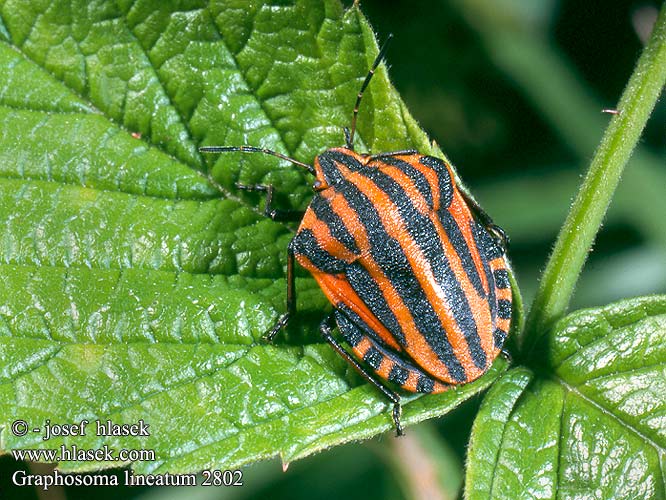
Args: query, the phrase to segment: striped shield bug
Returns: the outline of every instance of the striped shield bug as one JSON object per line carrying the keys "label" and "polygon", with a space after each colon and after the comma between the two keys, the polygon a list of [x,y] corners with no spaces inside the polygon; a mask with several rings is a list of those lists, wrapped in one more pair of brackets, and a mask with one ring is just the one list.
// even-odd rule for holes
{"label": "striped shield bug", "polygon": [[[458,187],[451,167],[443,160],[411,150],[364,154],[354,151],[354,137],[361,98],[385,53],[390,36],[379,52],[356,97],[350,129],[344,127],[345,146],[325,150],[309,165],[272,150],[250,146],[205,146],[200,151],[210,153],[236,152],[269,154],[290,162],[314,175],[314,195],[305,213],[273,208],[273,186],[237,186],[266,192],[265,214],[275,220],[301,220],[300,225],[287,250],[287,310],[264,337],[270,342],[296,312],[295,260],[312,274],[335,309],[320,324],[321,335],[349,364],[393,402],[393,419],[398,436],[402,434],[400,396],[387,381],[409,392],[440,393],[453,386],[473,381],[485,373],[500,352],[509,330],[512,313],[512,294],[509,278],[505,234],[464,190]],[[332,335],[336,325],[350,347],[351,352]]]}

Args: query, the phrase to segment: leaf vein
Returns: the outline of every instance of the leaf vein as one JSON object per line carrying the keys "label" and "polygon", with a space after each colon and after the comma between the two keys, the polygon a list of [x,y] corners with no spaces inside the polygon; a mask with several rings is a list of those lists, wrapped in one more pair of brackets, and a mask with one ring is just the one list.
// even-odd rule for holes
{"label": "leaf vein", "polygon": [[[606,320],[607,333],[597,337],[585,344],[580,344],[576,339],[577,349],[573,352],[560,360],[554,367],[560,367],[568,361],[578,355],[581,351],[607,341],[609,337],[629,325],[622,325],[619,327],[613,326],[611,322],[608,319],[607,314],[603,314],[605,322]],[[643,317],[634,321],[634,323],[642,322],[648,319],[664,316],[664,312],[656,312],[653,314],[647,310]],[[584,328],[589,325],[576,325],[576,329]],[[599,324],[594,326],[600,328]],[[576,337],[580,338],[580,334]]]}
{"label": "leaf vein", "polygon": [[662,456],[666,452],[666,448],[662,446],[635,427],[629,422],[623,419],[621,413],[620,415],[616,414],[602,403],[587,395],[582,392],[575,386],[571,385],[559,376],[554,375],[554,380],[560,384],[569,392],[579,397],[583,401],[589,404],[599,411],[636,435],[654,448],[658,455]]}
{"label": "leaf vein", "polygon": [[[168,100],[169,104],[178,117],[187,135],[187,139],[193,144],[195,144],[192,133],[188,123],[175,104],[166,84],[162,79],[153,62],[149,54],[143,46],[140,40],[127,22],[126,16],[122,14],[119,18],[143,54],[150,63],[150,68],[163,94]],[[200,167],[204,164],[201,156],[197,150],[197,155],[200,161],[198,166]],[[123,103],[123,117],[127,93],[125,93]],[[117,1],[115,3],[118,9],[123,11]],[[188,165],[192,168],[194,166]]]}
{"label": "leaf vein", "polygon": [[602,374],[585,379],[577,384],[571,384],[575,387],[580,387],[581,385],[585,385],[593,381],[602,381],[606,379],[610,379],[617,376],[625,374],[635,373],[639,373],[647,369],[658,368],[666,368],[666,362],[662,361],[661,362],[657,362],[643,365],[622,370],[619,369],[611,372]]}
{"label": "leaf vein", "polygon": [[215,18],[211,14],[212,23],[221,42],[224,46],[232,59],[244,83],[250,91],[250,93],[259,105],[270,125],[277,133],[280,139],[280,143],[288,154],[294,154],[288,148],[283,134],[277,124],[271,116],[268,111],[263,100],[257,95],[256,90],[251,86],[246,74],[242,71],[242,67],[238,59],[238,53],[234,53],[230,48],[227,42],[225,40]]}
{"label": "leaf vein", "polygon": [[69,111],[54,109],[44,109],[33,107],[23,106],[19,106],[2,102],[0,102],[0,109],[5,109],[17,111],[26,112],[43,113],[48,115],[83,116],[88,116],[91,114],[83,111]]}
{"label": "leaf vein", "polygon": [[24,377],[42,367],[46,365],[49,361],[57,356],[65,347],[64,345],[61,345],[51,353],[47,357],[40,361],[40,363],[30,367],[29,369],[19,372],[13,375],[12,378],[5,381],[0,382],[0,386],[1,385],[13,384],[20,377]]}
{"label": "leaf vein", "polygon": [[526,396],[528,390],[535,382],[535,378],[532,376],[519,395],[515,400],[511,409],[506,419],[505,425],[502,426],[502,433],[498,448],[498,452],[494,462],[491,474],[492,482],[489,491],[489,500],[494,498],[493,492],[496,484],[497,476],[496,474],[501,452],[507,431],[507,426],[510,421],[512,416],[516,411],[519,406],[519,401]]}
{"label": "leaf vein", "polygon": [[[89,98],[90,97],[81,93],[74,88],[68,85],[47,67],[39,62],[25,51],[24,46],[17,43],[10,46],[18,51],[25,58],[47,73],[54,81],[59,82],[64,86],[72,93],[82,101],[86,103],[91,107],[91,111],[104,115],[94,104]],[[24,43],[30,39],[35,28],[38,23],[35,23],[31,26],[30,31],[23,41]],[[38,16],[41,17],[42,13]]]}

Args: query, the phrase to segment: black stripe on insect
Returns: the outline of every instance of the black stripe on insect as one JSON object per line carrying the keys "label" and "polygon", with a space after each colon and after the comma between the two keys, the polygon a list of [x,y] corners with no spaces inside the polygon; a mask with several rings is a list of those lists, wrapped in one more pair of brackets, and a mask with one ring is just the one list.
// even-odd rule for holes
{"label": "black stripe on insect", "polygon": [[[492,273],[486,261],[482,272],[491,290],[486,293],[468,246],[481,244],[484,258],[495,253],[503,255],[507,243],[505,234],[465,191],[458,191],[486,231],[483,237],[468,242],[448,209],[456,191],[446,164],[437,158],[420,155],[414,149],[359,156],[353,149],[359,110],[363,95],[386,52],[391,36],[389,35],[368,72],[356,97],[350,128],[344,127],[345,147],[325,151],[316,158],[313,166],[269,149],[251,146],[203,146],[198,150],[205,153],[257,153],[274,156],[302,168],[317,178],[313,188],[316,193],[333,186],[334,193],[343,195],[351,215],[340,216],[331,206],[328,199],[316,194],[309,207],[310,215],[330,233],[330,237],[345,248],[346,255],[357,256],[363,252],[378,270],[372,271],[347,257],[341,260],[320,246],[319,236],[303,224],[287,249],[287,310],[264,336],[265,341],[271,341],[296,312],[296,291],[294,277],[295,259],[306,258],[311,268],[326,275],[342,275],[363,305],[368,307],[392,336],[391,344],[406,350],[407,344],[398,318],[380,288],[377,279],[380,274],[412,318],[415,331],[446,369],[452,383],[466,382],[470,379],[417,276],[411,270],[408,254],[399,241],[389,233],[373,200],[347,177],[362,170],[369,189],[380,191],[397,207],[397,213],[409,236],[426,233],[427,244],[414,240],[413,248],[433,264],[436,285],[445,289],[455,307],[452,316],[463,333],[473,370],[485,370],[490,364],[481,345],[475,318],[466,295],[449,263],[437,257],[443,253],[443,245],[431,220],[416,208],[402,184],[378,169],[367,169],[359,160],[369,163],[375,161],[398,168],[411,178],[432,209],[435,195],[439,197],[439,219],[473,289],[482,299],[494,298],[495,275],[499,288],[507,288],[508,278],[501,269]],[[413,391],[428,393],[442,389],[443,382],[433,378],[404,353],[390,347],[371,326],[345,303],[339,302],[320,324],[319,331],[332,348],[393,403],[393,420],[397,434],[402,435],[400,395],[385,385],[381,378]],[[304,212],[280,210],[273,206],[274,191],[272,186],[236,184],[238,188],[266,192],[264,214],[275,221],[293,221],[302,219]],[[397,158],[402,155],[418,155],[414,161],[435,172],[437,194],[417,166]],[[349,217],[367,236],[367,248],[362,248],[349,226]],[[351,355],[333,335],[335,324],[362,361]],[[502,300],[496,315],[502,318],[511,318],[511,301]],[[490,333],[494,344],[501,346],[507,333],[499,329]]]}

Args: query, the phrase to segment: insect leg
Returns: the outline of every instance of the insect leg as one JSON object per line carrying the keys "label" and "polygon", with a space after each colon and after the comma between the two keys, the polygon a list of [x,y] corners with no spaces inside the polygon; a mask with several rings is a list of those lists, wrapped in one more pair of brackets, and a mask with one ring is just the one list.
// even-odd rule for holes
{"label": "insect leg", "polygon": [[506,254],[509,244],[509,240],[508,236],[504,230],[493,222],[491,218],[471,196],[463,189],[459,189],[459,191],[466,203],[478,219],[491,234],[504,251]]}
{"label": "insect leg", "polygon": [[400,150],[388,152],[378,153],[370,156],[370,161],[389,157],[404,155],[410,155],[417,154],[419,151],[412,149],[408,149],[406,150]]}
{"label": "insect leg", "polygon": [[241,152],[246,153],[259,153],[274,156],[292,163],[303,168],[314,175],[315,171],[313,166],[304,163],[275,151],[269,149],[250,146],[204,146],[199,148],[199,152],[210,153]]}
{"label": "insect leg", "polygon": [[287,252],[287,312],[280,316],[270,331],[263,336],[263,340],[270,343],[280,330],[286,326],[289,320],[296,313],[296,294],[294,270],[294,255],[290,245]]}
{"label": "insect leg", "polygon": [[278,209],[273,207],[274,186],[270,185],[247,185],[239,183],[236,183],[236,187],[243,190],[251,191],[266,192],[266,201],[264,211],[264,215],[275,221],[283,222],[294,221],[300,221],[304,215],[304,211]]}
{"label": "insect leg", "polygon": [[377,337],[370,326],[365,323],[360,317],[347,308],[343,306],[336,309],[335,316],[339,330],[350,345],[355,355],[369,365],[381,379],[388,380],[398,385],[406,391],[424,393],[440,393],[449,389],[450,385],[435,379],[412,362],[400,356],[398,352],[386,347]]}
{"label": "insect leg", "polygon": [[393,410],[392,415],[397,435],[399,436],[404,434],[403,428],[400,419],[402,411],[401,403],[401,399],[399,395],[386,387],[371,373],[346,351],[338,341],[333,337],[332,332],[334,327],[333,314],[330,314],[320,325],[320,332],[322,336],[342,358],[346,360],[362,377],[372,384],[390,400],[393,402]]}
{"label": "insect leg", "polygon": [[358,94],[353,112],[351,127],[351,131],[349,134],[345,133],[346,141],[346,147],[353,151],[353,143],[360,104],[363,94],[370,82],[375,71],[381,62],[388,47],[388,44],[392,37],[390,33],[380,50],[364,81]]}
{"label": "insect leg", "polygon": [[347,148],[352,150],[353,152],[353,147],[352,140],[349,128],[345,126],[343,129],[344,134],[345,138],[345,143]]}

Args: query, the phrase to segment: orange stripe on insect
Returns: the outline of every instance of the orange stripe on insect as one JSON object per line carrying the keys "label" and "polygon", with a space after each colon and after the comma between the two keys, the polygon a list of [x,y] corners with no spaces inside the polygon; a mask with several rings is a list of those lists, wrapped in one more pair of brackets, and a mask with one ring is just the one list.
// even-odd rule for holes
{"label": "orange stripe on insect", "polygon": [[[403,188],[406,193],[410,193],[411,202],[420,213],[424,215],[428,215],[432,213],[432,211],[426,200],[417,187],[414,182],[404,171],[397,167],[381,164],[381,162],[376,162],[377,167],[381,167],[383,172],[394,180],[399,186]],[[413,161],[404,160],[411,165]]]}
{"label": "orange stripe on insect", "polygon": [[[433,210],[437,211],[440,207],[440,198],[439,177],[433,169],[426,166],[417,161],[410,161],[416,156],[399,156],[398,158],[409,163],[421,173],[426,178],[432,194],[433,204]],[[418,156],[420,159],[422,156]],[[453,176],[451,176],[452,180]]]}
{"label": "orange stripe on insect", "polygon": [[[485,335],[482,333],[492,331],[492,320],[487,298],[479,295],[470,280],[460,256],[454,247],[448,235],[442,226],[436,214],[429,214],[441,242],[450,265],[467,299],[479,334],[481,346],[487,357],[493,352],[494,346],[491,335]],[[464,367],[470,374],[483,372],[474,363],[468,349],[463,348],[457,355]],[[485,273],[482,271],[481,275],[485,278]]]}
{"label": "orange stripe on insect", "polygon": [[[437,284],[432,269],[428,260],[415,243],[412,236],[407,230],[402,219],[398,215],[398,211],[388,195],[367,178],[351,171],[343,165],[339,165],[340,170],[347,180],[352,183],[378,206],[387,208],[378,212],[384,226],[391,236],[395,238],[404,251],[414,273],[429,302],[433,304],[444,304],[444,306],[435,310],[441,325],[446,334],[460,362],[470,366],[474,375],[484,372],[474,365],[467,347],[467,340],[458,325],[445,293]],[[428,344],[422,332],[415,329],[404,332],[407,343],[405,349],[422,368],[437,378],[448,382],[455,380],[450,375],[447,367]]]}
{"label": "orange stripe on insect", "polygon": [[299,230],[304,229],[310,229],[315,237],[317,243],[320,248],[324,248],[330,253],[336,256],[336,258],[349,262],[355,261],[356,255],[332,235],[329,226],[317,218],[313,211],[309,210],[304,217]]}
{"label": "orange stripe on insect", "polygon": [[395,365],[395,362],[390,359],[386,356],[384,356],[379,367],[376,372],[379,376],[387,380],[388,380],[391,371]]}
{"label": "orange stripe on insect", "polygon": [[444,392],[450,389],[453,386],[444,384],[438,381],[435,381],[432,393],[435,394]]}
{"label": "orange stripe on insect", "polygon": [[408,390],[412,392],[416,392],[419,376],[415,371],[411,370],[410,369],[407,380],[402,384],[403,388]]}
{"label": "orange stripe on insect", "polygon": [[354,352],[362,359],[368,351],[372,346],[371,342],[370,341],[367,337],[363,337],[361,341],[354,347],[353,348]]}
{"label": "orange stripe on insect", "polygon": [[489,285],[484,271],[482,259],[479,253],[479,250],[476,244],[474,244],[475,240],[471,228],[470,223],[473,219],[469,208],[457,188],[454,193],[453,200],[448,210],[452,215],[456,221],[465,221],[465,223],[459,225],[461,231],[465,240],[469,243],[469,250],[473,261],[481,280],[483,288],[487,295],[489,292]]}
{"label": "orange stripe on insect", "polygon": [[489,261],[488,264],[491,269],[491,270],[496,271],[494,270],[506,269],[506,262],[504,257],[498,257],[494,259]]}
{"label": "orange stripe on insect", "polygon": [[509,288],[496,288],[496,296],[497,300],[505,300],[512,301],[512,290]]}
{"label": "orange stripe on insect", "polygon": [[505,331],[503,332],[508,332],[510,327],[510,319],[497,318],[496,321],[496,327],[499,329]]}

